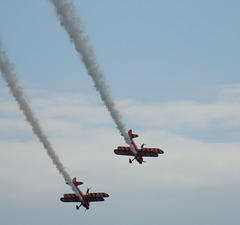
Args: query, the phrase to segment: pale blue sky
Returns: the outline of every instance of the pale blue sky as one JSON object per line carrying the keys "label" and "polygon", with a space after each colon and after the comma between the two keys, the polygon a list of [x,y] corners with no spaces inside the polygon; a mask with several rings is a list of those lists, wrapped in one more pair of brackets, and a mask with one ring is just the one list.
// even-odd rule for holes
{"label": "pale blue sky", "polygon": [[144,142],[149,147],[159,147],[165,149],[165,154],[160,158],[147,160],[145,165],[129,165],[127,158],[114,155],[113,150],[116,146],[125,144],[93,86],[92,82],[72,44],[56,18],[53,6],[46,1],[16,0],[5,1],[0,0],[0,36],[4,47],[10,59],[14,63],[16,72],[39,120],[69,173],[84,182],[83,191],[91,185],[93,191],[104,191],[111,195],[105,202],[92,204],[89,212],[76,211],[74,204],[64,204],[58,200],[66,192],[71,192],[70,188],[66,186],[19,110],[15,101],[8,92],[4,80],[0,78],[0,183],[1,187],[0,200],[1,224],[107,224],[115,225],[130,224],[200,225],[225,224],[237,225],[240,221],[239,212],[239,196],[240,118],[240,60],[239,1],[153,1],[124,1],[101,1],[91,0],[74,1],[78,14],[83,22],[100,65],[104,72],[114,98],[128,128],[131,128],[140,135],[136,141],[139,146]]}
{"label": "pale blue sky", "polygon": [[[238,75],[240,60],[239,45],[240,33],[238,27],[240,5],[238,1],[143,1],[75,1],[78,11],[84,23],[101,66],[111,87],[114,96],[118,99],[132,98],[146,102],[152,102],[200,98],[201,92],[203,87],[239,83]],[[58,91],[69,90],[78,92],[82,87],[85,93],[92,90],[89,79],[83,75],[85,71],[78,58],[72,45],[68,42],[68,38],[56,19],[52,8],[44,1],[24,1],[20,4],[17,0],[2,4],[1,10],[1,36],[8,53],[17,66],[18,74],[24,79],[39,88]],[[87,85],[80,85],[76,79]]]}

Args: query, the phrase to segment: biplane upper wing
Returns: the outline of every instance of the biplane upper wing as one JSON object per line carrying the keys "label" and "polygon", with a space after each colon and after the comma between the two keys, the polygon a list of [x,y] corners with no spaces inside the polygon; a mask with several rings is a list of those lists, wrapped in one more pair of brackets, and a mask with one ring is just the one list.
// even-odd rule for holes
{"label": "biplane upper wing", "polygon": [[158,154],[163,154],[163,151],[161,149],[157,148],[143,148],[137,153],[140,155],[146,157],[158,157]]}
{"label": "biplane upper wing", "polygon": [[80,202],[80,201],[79,197],[75,194],[73,193],[69,193],[71,194],[64,194],[64,197],[63,197],[59,199],[63,202]]}
{"label": "biplane upper wing", "polygon": [[104,197],[109,197],[109,195],[105,193],[89,193],[90,194],[86,194],[84,197],[85,200],[89,202],[102,201],[104,201]]}
{"label": "biplane upper wing", "polygon": [[118,148],[114,150],[114,153],[118,155],[135,156],[133,155],[135,154],[131,151],[130,147],[120,146]]}

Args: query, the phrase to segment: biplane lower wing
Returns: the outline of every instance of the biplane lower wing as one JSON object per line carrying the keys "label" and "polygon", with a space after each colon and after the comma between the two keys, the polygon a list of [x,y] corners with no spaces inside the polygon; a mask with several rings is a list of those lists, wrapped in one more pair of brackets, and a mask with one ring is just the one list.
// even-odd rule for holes
{"label": "biplane lower wing", "polygon": [[[105,193],[90,193],[85,195],[84,194],[83,199],[87,201],[87,202],[91,202],[104,201],[104,197],[109,197],[109,195]],[[72,193],[73,194],[64,194],[64,197],[63,197],[59,199],[63,202],[80,202],[79,198],[76,194]]]}
{"label": "biplane lower wing", "polygon": [[157,148],[143,148],[139,150],[138,153],[140,156],[149,157],[158,157],[158,154],[163,154],[163,151],[161,149]]}
{"label": "biplane lower wing", "polygon": [[[143,149],[139,149],[137,152],[138,155],[144,157],[158,157],[158,154],[163,154],[163,151],[161,149],[157,148],[141,148]],[[133,156],[134,156],[134,154],[130,149],[130,147],[120,146],[118,148],[114,150],[114,153],[118,155]]]}
{"label": "biplane lower wing", "polygon": [[63,197],[59,199],[63,202],[80,202],[79,198],[65,198]]}
{"label": "biplane lower wing", "polygon": [[109,195],[105,193],[89,193],[90,194],[86,194],[84,197],[85,200],[89,202],[102,201],[104,201],[104,197],[109,197]]}
{"label": "biplane lower wing", "polygon": [[63,202],[80,202],[80,200],[78,196],[74,193],[69,193],[71,194],[64,194],[64,197],[63,197],[59,199]]}
{"label": "biplane lower wing", "polygon": [[134,154],[131,150],[130,147],[120,146],[118,148],[114,150],[114,153],[118,155],[133,156],[134,156]]}

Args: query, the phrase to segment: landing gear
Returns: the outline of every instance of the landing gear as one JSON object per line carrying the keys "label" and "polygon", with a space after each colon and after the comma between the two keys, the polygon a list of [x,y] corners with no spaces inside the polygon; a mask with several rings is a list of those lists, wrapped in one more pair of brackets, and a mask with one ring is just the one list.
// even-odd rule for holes
{"label": "landing gear", "polygon": [[142,164],[144,161],[144,163],[147,162],[142,160],[144,159],[140,156],[137,156],[132,159],[129,158],[129,162],[130,164],[135,160],[136,160],[140,163],[138,164]]}
{"label": "landing gear", "polygon": [[80,206],[76,205],[76,209],[79,210],[79,208],[80,208],[82,204],[78,205]]}
{"label": "landing gear", "polygon": [[136,158],[135,156],[134,159],[131,160],[130,158],[129,160],[130,165]]}

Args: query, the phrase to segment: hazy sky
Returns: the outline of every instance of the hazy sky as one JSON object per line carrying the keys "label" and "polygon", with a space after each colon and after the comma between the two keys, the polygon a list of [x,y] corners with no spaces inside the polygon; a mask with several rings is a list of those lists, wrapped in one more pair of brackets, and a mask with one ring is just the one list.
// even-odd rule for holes
{"label": "hazy sky", "polygon": [[224,224],[238,225],[240,221],[239,209],[240,169],[240,128],[240,60],[239,1],[189,1],[145,1],[135,0],[111,1],[107,0],[99,1],[73,1],[77,9],[77,13],[83,22],[98,60],[127,128],[140,135],[136,140],[139,147],[143,142],[149,147],[161,147],[166,153],[158,158],[146,159],[147,163],[141,165],[128,163],[128,158],[115,155],[112,151],[119,145],[125,145],[124,139],[117,130],[93,85],[92,81],[68,37],[58,21],[53,7],[48,1],[14,0],[6,1],[0,0],[0,36],[4,49],[15,66],[15,70],[39,121],[63,164],[72,177],[76,177],[85,184],[80,187],[84,192],[88,186],[94,192],[104,191],[110,195],[104,203],[91,203],[90,210],[85,213],[83,209],[76,211],[74,203],[64,204],[59,200],[62,195],[71,191],[48,157],[42,145],[35,136],[9,92],[4,80],[0,77],[0,224],[96,224],[117,225],[128,224],[201,225]]}

